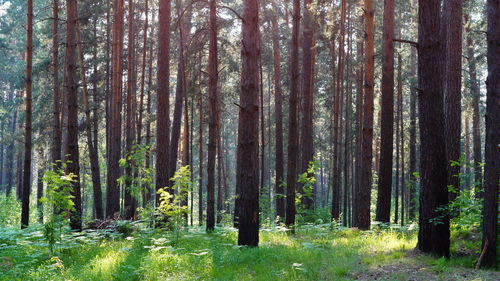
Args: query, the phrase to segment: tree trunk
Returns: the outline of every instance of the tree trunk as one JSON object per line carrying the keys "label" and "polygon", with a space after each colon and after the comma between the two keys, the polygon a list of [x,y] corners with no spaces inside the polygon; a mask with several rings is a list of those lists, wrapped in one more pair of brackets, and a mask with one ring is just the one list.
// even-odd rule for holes
{"label": "tree trunk", "polygon": [[67,25],[66,42],[67,46],[66,59],[66,90],[67,112],[68,116],[67,123],[67,144],[64,150],[65,158],[67,169],[66,173],[71,173],[75,175],[71,195],[73,196],[74,210],[70,212],[70,227],[74,230],[82,230],[82,208],[80,184],[79,165],[78,130],[78,93],[77,70],[77,27],[78,23],[77,0],[67,0]]}
{"label": "tree trunk", "polygon": [[375,220],[386,223],[390,222],[391,198],[393,163],[393,142],[394,120],[394,0],[385,0],[383,20],[382,64],[381,102],[381,115],[380,134],[381,140],[379,170],[378,190],[376,216]]}
{"label": "tree trunk", "polygon": [[297,183],[298,141],[298,102],[299,80],[299,74],[298,70],[299,66],[299,51],[298,47],[299,39],[300,15],[300,0],[293,0],[293,12],[292,19],[293,23],[291,44],[290,65],[290,80],[289,115],[289,124],[288,147],[287,180],[286,203],[286,217],[285,224],[292,227],[295,223],[295,215],[296,211],[295,200],[295,196]]}
{"label": "tree trunk", "polygon": [[[440,35],[440,0],[419,0],[418,66],[419,88],[420,136],[421,144],[420,157],[421,161],[420,166],[422,187],[420,193],[420,224],[417,248],[423,252],[448,257],[450,241],[449,216],[438,209],[448,205],[447,172],[445,158],[444,118],[443,107],[443,82],[439,63],[442,59],[443,41]],[[432,222],[433,218],[439,220],[439,224]]]}
{"label": "tree trunk", "polygon": [[21,228],[27,227],[29,223],[30,183],[31,174],[32,140],[32,70],[33,48],[33,0],[28,0],[27,21],[27,37],[26,60],[26,109],[25,123],[24,158],[23,184],[22,191],[22,203],[21,224]]}
{"label": "tree trunk", "polygon": [[[82,47],[81,31],[79,23],[77,21],[76,33],[77,47],[79,55],[80,72],[80,76],[82,83],[82,88],[84,105],[85,119],[85,126],[91,169],[93,192],[94,206],[97,218],[103,218],[102,199],[99,168],[98,151],[93,140],[91,127],[92,123],[91,116],[91,112],[89,104],[89,97],[86,77],[85,72],[84,55]],[[98,136],[94,136],[95,139]]]}
{"label": "tree trunk", "polygon": [[136,133],[137,133],[137,144],[140,145],[142,141],[142,131],[144,107],[145,86],[146,80],[146,68],[147,60],[146,62],[147,56],[147,42],[148,38],[147,33],[148,33],[149,17],[149,1],[147,0],[145,2],[145,17],[143,33],[143,45],[141,65],[140,92],[139,104],[138,113]]}
{"label": "tree trunk", "polygon": [[[401,160],[401,171],[400,184],[399,184],[401,192],[401,210],[400,214],[401,218],[401,225],[404,225],[406,201],[406,190],[405,181],[406,183],[405,174],[405,155],[404,138],[405,134],[404,125],[403,92],[402,69],[402,58],[400,52],[398,55],[398,65],[397,82],[398,80],[397,88],[398,98],[399,124],[400,126],[399,131],[399,135],[397,133],[396,137],[399,136],[399,143]],[[396,219],[396,224],[398,221]]]}
{"label": "tree trunk", "polygon": [[[13,138],[9,143],[6,150],[6,166],[5,171],[6,179],[5,177],[6,187],[6,196],[9,197],[12,191],[13,181],[14,161],[15,141]],[[13,134],[15,133],[17,125],[17,108],[15,108],[10,118],[9,127],[10,133]],[[12,91],[8,95],[8,101],[11,102],[14,100],[14,95]]]}
{"label": "tree trunk", "polygon": [[44,155],[44,150],[40,148],[38,152],[39,158],[37,178],[37,209],[38,223],[43,224],[44,220],[43,204],[41,200],[43,196],[44,188],[44,184],[43,180],[44,172],[45,166],[44,168],[45,163],[43,163]]}
{"label": "tree trunk", "polygon": [[498,218],[498,197],[500,177],[500,151],[498,146],[500,143],[500,113],[499,109],[500,105],[500,0],[489,0],[487,10],[488,19],[487,38],[487,43],[488,49],[487,53],[488,75],[487,79],[486,124],[485,167],[483,226],[483,239],[482,246],[484,254],[483,265],[493,267],[499,264],[497,260]]}
{"label": "tree trunk", "polygon": [[59,166],[58,161],[62,160],[61,159],[62,135],[60,117],[60,107],[59,84],[59,64],[58,60],[59,52],[59,41],[58,30],[59,20],[58,16],[59,12],[59,4],[58,0],[53,0],[53,23],[52,25],[53,29],[52,46],[53,82],[53,127],[53,138],[54,138],[52,150],[52,162]]}
{"label": "tree trunk", "polygon": [[[451,161],[459,161],[460,156],[461,138],[461,87],[462,83],[461,79],[462,63],[462,10],[463,0],[445,0],[443,5],[442,20],[442,27],[446,63],[443,65],[444,87],[444,106],[446,145],[446,161],[448,174],[447,179],[448,184],[455,188],[457,192],[460,190],[460,181],[459,177],[460,169],[460,165],[451,165]],[[454,200],[458,193],[452,192],[449,194],[450,200]]]}
{"label": "tree trunk", "polygon": [[[126,110],[126,124],[125,157],[131,156],[134,152],[134,146],[136,143],[136,94],[136,70],[135,63],[136,59],[135,54],[135,32],[134,13],[135,5],[133,0],[129,0],[128,5],[128,45],[127,60],[128,64],[127,69],[127,87]],[[134,218],[136,214],[137,202],[133,195],[134,181],[133,177],[136,172],[132,162],[130,160],[126,164],[125,170],[124,201],[124,219],[130,220]]]}
{"label": "tree trunk", "polygon": [[241,88],[238,133],[237,150],[236,184],[239,191],[237,204],[241,204],[236,208],[239,210],[238,225],[239,229],[238,236],[238,245],[258,246],[259,240],[259,196],[258,185],[259,181],[258,166],[258,125],[259,103],[258,99],[259,89],[258,60],[260,56],[259,7],[258,0],[244,0],[244,11],[242,27],[242,47],[241,51],[242,57]]}
{"label": "tree trunk", "polygon": [[[199,140],[198,146],[199,158],[199,167],[198,171],[199,171],[198,194],[198,220],[200,227],[203,223],[203,170],[204,154],[203,149],[204,145],[203,134],[204,118],[203,105],[203,95],[201,89],[201,73],[198,76],[198,85],[199,91],[198,96],[199,130],[198,134]],[[201,64],[202,56],[200,52],[198,64]]]}
{"label": "tree trunk", "polygon": [[409,154],[409,169],[410,177],[409,200],[409,219],[413,220],[416,218],[417,208],[417,202],[418,198],[417,191],[418,179],[415,174],[418,170],[417,163],[417,131],[416,133],[417,128],[416,124],[417,114],[417,87],[416,83],[417,77],[417,59],[416,48],[413,47],[411,50],[410,60],[411,68],[411,79],[412,77],[410,88],[410,111]]}
{"label": "tree trunk", "polygon": [[[170,57],[169,53],[170,47],[170,31],[171,13],[170,0],[160,0],[159,5],[159,21],[158,44],[158,52],[157,93],[157,140],[156,144],[157,148],[156,171],[156,189],[164,188],[169,185],[168,169],[169,159],[169,136],[170,124],[169,101],[170,93],[169,89],[170,65]],[[156,203],[159,204],[159,196],[156,196]],[[171,189],[169,193],[173,193]]]}
{"label": "tree trunk", "polygon": [[273,10],[273,15],[271,19],[272,23],[272,33],[274,73],[275,111],[275,143],[276,178],[275,182],[276,202],[276,214],[280,221],[283,221],[285,217],[285,197],[283,183],[285,183],[284,173],[284,169],[283,135],[282,98],[281,75],[281,57],[279,37],[278,15],[278,8],[275,0],[272,0]]}
{"label": "tree trunk", "polygon": [[107,167],[108,165],[106,204],[106,217],[113,219],[116,214],[120,212],[120,189],[117,181],[120,176],[120,171],[119,162],[121,155],[121,130],[122,124],[121,117],[122,105],[121,107],[122,95],[123,50],[124,20],[124,0],[114,0],[113,8],[114,8],[113,14],[112,49],[112,91],[109,103],[109,134],[108,138],[109,142]]}
{"label": "tree trunk", "polygon": [[365,51],[364,66],[365,70],[364,85],[363,114],[362,136],[360,181],[356,197],[357,215],[354,219],[353,226],[365,230],[370,228],[370,208],[371,196],[372,174],[372,160],[373,125],[374,91],[374,23],[373,19],[374,15],[374,5],[373,0],[365,0],[364,12],[365,16],[364,20],[365,26]]}
{"label": "tree trunk", "polygon": [[216,0],[210,0],[209,31],[209,56],[208,60],[209,86],[208,92],[209,98],[209,129],[208,148],[207,171],[207,225],[206,227],[207,231],[213,231],[215,224],[215,166],[218,132],[218,111],[219,105],[218,88],[218,69],[217,36],[217,25]]}

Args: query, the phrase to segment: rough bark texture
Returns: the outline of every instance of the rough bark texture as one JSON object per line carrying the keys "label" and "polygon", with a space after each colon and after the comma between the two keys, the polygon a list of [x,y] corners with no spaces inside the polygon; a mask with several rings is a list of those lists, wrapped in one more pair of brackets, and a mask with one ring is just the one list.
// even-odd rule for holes
{"label": "rough bark texture", "polygon": [[74,210],[70,212],[70,227],[74,230],[82,230],[82,209],[80,183],[79,166],[78,131],[78,93],[77,70],[77,31],[76,33],[78,19],[77,4],[77,0],[67,0],[67,25],[66,42],[67,46],[66,57],[66,90],[65,92],[67,104],[67,142],[64,151],[67,168],[66,173],[71,173],[75,176],[71,195],[73,196]]}
{"label": "rough bark texture", "polygon": [[[463,0],[445,0],[442,15],[442,28],[446,63],[443,65],[444,69],[443,73],[444,79],[444,106],[445,124],[446,146],[446,159],[448,175],[447,178],[448,185],[453,186],[458,192],[460,189],[460,181],[459,177],[460,169],[460,165],[451,165],[451,161],[459,161],[460,156],[461,136],[461,94],[462,50],[462,10]],[[450,192],[450,200],[455,199],[458,193]]]}
{"label": "rough bark texture", "polygon": [[258,167],[258,115],[259,111],[258,96],[259,91],[258,60],[260,54],[259,37],[259,5],[257,0],[244,0],[244,11],[242,27],[242,47],[241,51],[242,59],[241,89],[238,131],[237,150],[237,158],[236,181],[237,188],[240,192],[237,196],[239,197],[238,238],[238,245],[258,246],[259,240],[259,195],[258,186],[259,182]]}
{"label": "rough bark texture", "polygon": [[390,221],[391,202],[392,177],[393,165],[393,149],[394,143],[393,139],[394,121],[394,0],[385,0],[383,20],[382,62],[381,104],[381,113],[380,136],[381,139],[378,188],[376,216],[375,220],[387,223]]}
{"label": "rough bark texture", "polygon": [[[439,61],[442,59],[443,41],[440,35],[440,0],[419,0],[418,66],[419,88],[420,136],[421,144],[420,156],[421,178],[419,231],[417,248],[424,252],[448,257],[450,242],[449,217],[438,209],[448,204],[447,173],[445,158],[444,117],[443,110],[443,84]],[[439,220],[439,225],[430,220]]]}
{"label": "rough bark texture", "polygon": [[365,0],[365,4],[364,9],[365,17],[364,21],[365,25],[365,52],[364,65],[365,69],[364,86],[363,115],[362,136],[360,181],[356,197],[357,213],[355,218],[354,216],[353,226],[362,229],[370,229],[370,207],[371,195],[372,173],[372,166],[373,124],[374,94],[374,23],[373,19],[374,15],[374,5],[373,0]]}
{"label": "rough bark texture", "polygon": [[109,144],[108,147],[107,164],[108,168],[106,198],[106,218],[114,218],[115,214],[120,213],[120,193],[119,186],[117,181],[120,176],[119,160],[121,156],[121,130],[122,124],[121,120],[122,102],[122,83],[123,61],[122,63],[123,49],[124,17],[124,0],[114,0],[113,9],[113,18],[114,18],[112,30],[112,70],[111,95],[109,103],[108,140]]}
{"label": "rough bark texture", "polygon": [[[170,60],[169,52],[170,48],[170,40],[169,31],[171,19],[171,13],[170,0],[160,0],[159,5],[159,21],[158,44],[158,50],[157,95],[157,135],[156,148],[157,152],[156,167],[156,189],[164,188],[169,185],[168,171],[169,155],[169,131],[170,127],[169,98],[170,97],[169,84],[170,70],[169,72]],[[159,196],[156,197],[157,205],[159,202]]]}
{"label": "rough bark texture", "polygon": [[218,135],[218,105],[219,101],[218,92],[218,83],[217,30],[216,0],[210,0],[209,39],[209,56],[208,61],[209,85],[208,89],[209,101],[209,124],[207,171],[207,231],[213,230],[215,225],[215,165]]}
{"label": "rough bark texture", "polygon": [[276,126],[275,131],[275,157],[276,165],[275,163],[276,177],[275,185],[276,201],[276,214],[282,222],[285,217],[285,197],[283,183],[285,182],[283,161],[284,157],[283,146],[283,133],[282,100],[281,73],[281,57],[279,37],[278,16],[278,8],[276,4],[276,0],[272,0],[273,10],[272,22],[273,48],[274,83],[275,101],[275,122]]}
{"label": "rough bark texture", "polygon": [[500,0],[488,0],[487,15],[488,20],[487,39],[487,44],[488,48],[487,55],[488,73],[487,82],[486,129],[485,165],[484,188],[483,234],[483,265],[493,267],[497,265],[497,260],[498,218],[498,197],[500,181],[500,151],[499,147],[500,141],[500,43]]}
{"label": "rough bark texture", "polygon": [[33,48],[33,0],[28,0],[27,7],[27,36],[26,59],[26,104],[25,129],[24,152],[24,168],[23,175],[22,198],[21,228],[27,227],[29,223],[30,183],[31,173],[32,140],[32,70]]}
{"label": "rough bark texture", "polygon": [[299,51],[298,47],[299,37],[300,13],[300,0],[293,0],[293,12],[292,19],[293,23],[291,44],[290,67],[290,90],[289,113],[288,157],[287,174],[286,208],[286,218],[285,223],[287,226],[291,226],[295,224],[295,215],[296,211],[295,200],[295,195],[297,183],[298,139],[298,101],[299,79],[299,74],[298,70],[299,64]]}

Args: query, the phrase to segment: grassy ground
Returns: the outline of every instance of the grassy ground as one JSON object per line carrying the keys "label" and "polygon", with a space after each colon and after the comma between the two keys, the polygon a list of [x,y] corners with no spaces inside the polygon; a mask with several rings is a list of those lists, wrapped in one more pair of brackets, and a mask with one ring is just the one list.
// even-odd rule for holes
{"label": "grassy ground", "polygon": [[416,243],[415,233],[390,230],[366,232],[349,229],[331,231],[328,226],[309,226],[298,229],[295,235],[287,234],[282,228],[262,229],[259,248],[244,248],[236,246],[237,231],[223,227],[207,235],[202,229],[192,228],[182,234],[178,240],[170,233],[145,229],[137,231],[125,238],[113,233],[91,231],[76,237],[66,236],[51,259],[40,229],[34,228],[27,231],[0,228],[0,280],[277,280],[486,280],[500,280],[500,273],[492,271],[476,271],[472,269],[473,257],[455,257],[449,260],[433,258],[416,254],[412,251]]}

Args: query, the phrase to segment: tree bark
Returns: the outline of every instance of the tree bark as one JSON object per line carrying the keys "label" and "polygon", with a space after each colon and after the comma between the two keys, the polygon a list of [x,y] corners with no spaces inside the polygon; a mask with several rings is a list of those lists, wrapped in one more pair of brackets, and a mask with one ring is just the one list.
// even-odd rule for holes
{"label": "tree bark", "polygon": [[52,74],[53,84],[53,138],[54,138],[52,150],[52,162],[59,166],[61,165],[57,163],[61,160],[62,134],[60,118],[60,107],[59,84],[59,64],[58,60],[59,52],[59,37],[58,30],[59,20],[58,16],[59,12],[59,4],[58,0],[53,0],[53,22],[52,27],[53,31],[52,44],[52,53],[53,75]]}
{"label": "tree bark", "polygon": [[293,23],[291,44],[290,65],[290,80],[289,115],[289,124],[288,147],[287,180],[286,203],[286,217],[285,224],[292,227],[295,223],[296,208],[295,203],[295,196],[297,183],[298,141],[298,102],[299,80],[299,74],[298,70],[299,66],[299,51],[298,47],[299,39],[300,15],[300,0],[293,0],[293,12],[292,19]]}
{"label": "tree bark", "polygon": [[417,163],[417,131],[416,133],[417,127],[416,123],[417,117],[417,87],[416,83],[417,77],[417,57],[416,48],[412,48],[410,56],[411,72],[411,79],[410,102],[410,121],[409,144],[409,171],[410,175],[409,202],[409,219],[413,220],[416,218],[417,208],[417,202],[418,198],[417,191],[418,179],[415,174],[418,170]]}
{"label": "tree bark", "polygon": [[[443,87],[442,74],[439,63],[442,58],[443,46],[443,41],[440,34],[440,0],[419,0],[418,65],[419,88],[420,136],[421,144],[420,157],[421,161],[420,165],[421,177],[419,233],[417,248],[426,253],[430,253],[441,256],[449,257],[450,235],[448,215],[439,210],[448,204],[447,173],[445,158],[444,116],[443,109]],[[430,220],[439,220],[439,225]]]}
{"label": "tree bark", "polygon": [[381,115],[380,134],[381,140],[380,153],[378,190],[376,216],[375,220],[386,223],[390,222],[391,201],[391,196],[393,169],[393,151],[394,143],[393,139],[394,123],[394,0],[385,0],[383,20],[382,62],[381,104]]}
{"label": "tree bark", "polygon": [[236,181],[237,189],[241,192],[237,194],[239,207],[238,228],[238,245],[258,246],[259,240],[259,197],[258,184],[259,180],[258,167],[258,118],[259,110],[258,97],[259,91],[258,60],[260,56],[259,8],[259,4],[257,0],[244,0],[244,11],[242,27],[242,65],[240,103],[237,148],[237,158]]}
{"label": "tree bark", "polygon": [[486,124],[485,166],[483,225],[483,237],[482,246],[484,254],[482,265],[494,267],[498,264],[497,257],[498,221],[498,199],[500,176],[500,152],[499,148],[500,140],[500,113],[499,109],[500,105],[500,0],[488,0],[487,13],[488,22],[487,33],[487,45],[488,49],[487,53],[488,75],[487,79]]}

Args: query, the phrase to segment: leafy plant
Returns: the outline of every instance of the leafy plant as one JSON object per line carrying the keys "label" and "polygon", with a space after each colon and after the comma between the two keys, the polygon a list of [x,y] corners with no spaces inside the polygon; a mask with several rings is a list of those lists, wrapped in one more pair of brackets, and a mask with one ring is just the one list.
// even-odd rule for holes
{"label": "leafy plant", "polygon": [[158,190],[160,204],[158,207],[158,211],[165,216],[164,222],[168,228],[174,230],[175,242],[179,240],[181,227],[185,224],[185,217],[188,213],[188,207],[182,204],[182,198],[179,196],[174,196],[172,191],[177,190],[179,194],[188,193],[191,185],[191,184],[189,166],[183,166],[178,169],[170,180],[174,183],[172,187],[168,188],[162,188]]}
{"label": "leafy plant", "polygon": [[152,167],[146,167],[145,163],[147,158],[151,151],[151,145],[134,145],[131,152],[127,153],[126,157],[119,160],[120,167],[132,170],[131,171],[131,176],[123,175],[118,179],[119,184],[123,184],[128,182],[127,188],[130,190],[133,197],[138,200],[141,198],[141,192],[145,190],[154,189],[153,181],[154,175],[154,171]]}
{"label": "leafy plant", "polygon": [[318,165],[315,161],[311,161],[308,166],[307,171],[299,175],[298,180],[302,187],[302,192],[298,192],[295,199],[297,216],[298,216],[298,222],[310,222],[315,220],[313,215],[315,211],[307,208],[304,203],[304,199],[313,199],[313,193],[314,185],[316,181],[315,175],[318,169]]}
{"label": "leafy plant", "polygon": [[46,171],[44,174],[43,179],[47,186],[46,195],[40,199],[41,202],[50,206],[53,210],[50,214],[49,220],[44,225],[43,235],[49,246],[49,251],[52,255],[54,251],[54,247],[57,241],[61,241],[62,228],[67,220],[70,211],[75,211],[72,193],[72,183],[75,182],[76,175],[71,173],[67,174],[65,173],[66,163],[63,163],[60,168]]}

